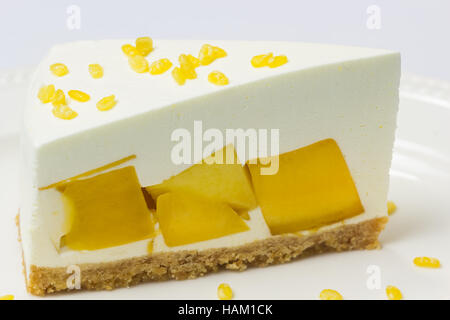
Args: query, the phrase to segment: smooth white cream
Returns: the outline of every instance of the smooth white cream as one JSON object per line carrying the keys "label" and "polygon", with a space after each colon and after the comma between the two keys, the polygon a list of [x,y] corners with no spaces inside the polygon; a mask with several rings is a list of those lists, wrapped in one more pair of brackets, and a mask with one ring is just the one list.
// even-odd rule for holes
{"label": "smooth white cream", "polygon": [[[197,70],[198,78],[180,86],[172,79],[170,72],[156,76],[135,73],[128,65],[127,59],[121,50],[122,44],[134,42],[130,39],[70,43],[54,47],[37,69],[25,108],[22,147],[22,167],[21,230],[26,268],[32,265],[52,267],[91,262],[103,262],[145,255],[148,240],[117,247],[89,252],[79,252],[63,249],[58,251],[56,243],[61,234],[61,217],[60,194],[55,190],[37,191],[40,188],[107,164],[134,154],[137,158],[129,163],[135,166],[142,187],[157,184],[188,167],[174,164],[170,159],[171,150],[175,143],[170,140],[171,134],[177,128],[193,129],[194,120],[202,120],[204,129],[257,128],[280,130],[280,154],[328,138],[335,139],[344,155],[366,212],[344,222],[354,223],[385,215],[390,165],[396,120],[400,71],[400,54],[382,50],[303,43],[154,40],[155,50],[147,57],[150,62],[162,58],[168,58],[176,65],[180,53],[197,54],[202,44],[209,43],[225,49],[229,55]],[[240,234],[169,249],[160,235],[155,239],[154,252],[187,249],[200,249],[237,245],[268,237],[270,234],[259,209],[251,212],[250,230]],[[66,92],[75,88],[90,94],[91,100],[85,104],[70,100],[69,105],[79,114],[77,118],[67,121],[54,118],[50,105],[43,105],[36,97],[40,86],[50,84]],[[287,55],[289,62],[278,68],[253,68],[250,63],[251,57],[268,52]],[[207,75],[214,70],[219,70],[229,78],[230,84],[222,88],[207,82]],[[111,111],[99,112],[95,105],[98,100],[113,93],[119,101]],[[60,78],[50,74],[49,65],[59,62],[66,64],[70,74]],[[98,63],[104,67],[104,78],[92,79],[88,71],[88,64]]]}

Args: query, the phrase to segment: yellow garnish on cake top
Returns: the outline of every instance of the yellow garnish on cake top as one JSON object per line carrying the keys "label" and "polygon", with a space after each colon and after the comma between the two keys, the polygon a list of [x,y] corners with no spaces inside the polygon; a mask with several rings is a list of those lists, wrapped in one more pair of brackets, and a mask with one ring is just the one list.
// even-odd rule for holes
{"label": "yellow garnish on cake top", "polygon": [[268,66],[271,68],[275,68],[283,65],[287,63],[288,61],[287,57],[285,55],[281,55],[279,56],[275,56],[270,58],[268,62]]}
{"label": "yellow garnish on cake top", "polygon": [[224,283],[223,283],[219,285],[217,289],[217,295],[220,300],[231,300],[233,297],[233,292],[231,288],[228,284]]}
{"label": "yellow garnish on cake top", "polygon": [[273,53],[266,53],[268,54],[263,54],[255,56],[251,59],[251,63],[253,67],[258,68],[264,67],[275,68],[283,65],[287,63],[288,61],[287,57],[284,55],[274,56]]}
{"label": "yellow garnish on cake top", "polygon": [[440,268],[440,262],[437,258],[425,257],[415,257],[413,261],[414,264],[419,267],[430,268]]}
{"label": "yellow garnish on cake top", "polygon": [[53,107],[52,112],[54,116],[60,119],[65,120],[71,120],[77,117],[78,115],[78,113],[71,109],[69,106],[65,105],[61,105]]}
{"label": "yellow garnish on cake top", "polygon": [[192,56],[194,55],[189,54],[188,53],[187,58],[190,62],[195,68],[200,66],[200,60],[196,57]]}
{"label": "yellow garnish on cake top", "polygon": [[147,56],[153,49],[153,40],[149,37],[140,37],[135,40],[137,52],[138,51],[142,56]]}
{"label": "yellow garnish on cake top", "polygon": [[1,300],[14,300],[14,295],[3,295],[5,296],[1,296],[0,299]]}
{"label": "yellow garnish on cake top", "polygon": [[64,93],[61,89],[57,89],[53,97],[52,102],[53,106],[57,107],[63,105],[67,105],[66,98]]}
{"label": "yellow garnish on cake top", "polygon": [[175,67],[172,71],[172,75],[175,81],[180,85],[184,85],[186,81],[186,77],[184,73],[183,73],[179,67]]}
{"label": "yellow garnish on cake top", "polygon": [[128,59],[129,64],[130,66],[135,72],[140,73],[144,73],[149,71],[149,67],[148,62],[143,56],[139,55],[134,55],[136,56],[130,56]]}
{"label": "yellow garnish on cake top", "polygon": [[224,57],[228,56],[227,55],[227,54],[225,50],[219,47],[215,46],[213,48],[213,52],[216,59]]}
{"label": "yellow garnish on cake top", "polygon": [[253,67],[258,68],[268,66],[269,58],[270,60],[273,56],[273,53],[266,53],[268,54],[263,54],[255,56],[251,59],[251,63]]}
{"label": "yellow garnish on cake top", "polygon": [[38,93],[38,97],[41,102],[45,104],[48,103],[52,101],[55,94],[55,86],[52,84],[48,85],[46,85],[41,87]]}
{"label": "yellow garnish on cake top", "polygon": [[68,93],[69,96],[73,99],[79,102],[86,102],[90,100],[90,96],[86,93],[79,90],[69,90]]}
{"label": "yellow garnish on cake top", "polygon": [[94,79],[98,79],[103,77],[103,69],[101,65],[97,64],[90,64],[89,67],[89,72]]}
{"label": "yellow garnish on cake top", "polygon": [[61,63],[55,63],[50,66],[50,71],[55,75],[59,77],[61,77],[69,73],[67,66]]}
{"label": "yellow garnish on cake top", "polygon": [[200,49],[198,57],[201,65],[208,65],[214,61],[215,60],[213,50],[213,46],[212,46],[208,44],[204,44]]}
{"label": "yellow garnish on cake top", "polygon": [[187,80],[188,79],[195,79],[197,78],[197,74],[195,70],[196,66],[192,63],[192,59],[187,56],[188,55],[182,54],[179,57],[180,68],[181,70],[184,74]]}
{"label": "yellow garnish on cake top", "polygon": [[225,50],[219,47],[214,46],[207,44],[205,44],[201,47],[198,58],[200,62],[201,65],[208,65],[210,64],[217,59],[220,58],[227,56],[227,54]]}
{"label": "yellow garnish on cake top", "polygon": [[172,67],[172,62],[168,59],[164,58],[153,62],[150,66],[150,74],[155,75],[163,74],[164,73]]}
{"label": "yellow garnish on cake top", "polygon": [[130,44],[125,44],[122,46],[122,50],[128,57],[132,57],[138,55],[140,55],[144,57],[148,55],[152,50],[153,52],[153,40],[149,37],[138,37],[135,42],[136,46],[134,46]]}
{"label": "yellow garnish on cake top", "polygon": [[138,55],[140,54],[138,50],[135,47],[130,44],[126,44],[122,46],[122,50],[126,56],[127,55],[129,57],[133,56]]}
{"label": "yellow garnish on cake top", "polygon": [[180,54],[179,59],[179,67],[175,67],[172,71],[172,75],[175,80],[179,85],[183,85],[187,79],[196,79],[197,77],[196,69],[200,64],[200,60],[193,56],[189,54]]}
{"label": "yellow garnish on cake top", "polygon": [[218,71],[212,71],[208,76],[208,81],[213,84],[222,86],[225,85],[229,84],[229,80],[228,79],[222,72]]}
{"label": "yellow garnish on cake top", "polygon": [[402,300],[403,297],[401,292],[397,287],[390,285],[386,287],[386,294],[388,299],[391,300]]}
{"label": "yellow garnish on cake top", "polygon": [[323,300],[343,300],[343,298],[341,294],[338,291],[330,289],[326,289],[322,290],[319,296],[320,299]]}
{"label": "yellow garnish on cake top", "polygon": [[110,95],[110,96],[105,97],[98,101],[97,105],[97,109],[100,111],[106,111],[111,109],[115,106],[117,102],[114,95]]}
{"label": "yellow garnish on cake top", "polygon": [[[78,116],[78,113],[71,109],[67,104],[66,98],[64,93],[61,89],[55,90],[54,85],[47,85],[49,86],[44,86],[39,90],[38,97],[42,103],[47,103],[51,102],[53,106],[52,112],[54,116],[60,119],[67,120],[73,119]],[[86,99],[85,95],[87,96],[87,100],[89,100],[89,96],[83,92],[75,90],[69,91],[69,95],[76,100],[81,98],[81,100]]]}

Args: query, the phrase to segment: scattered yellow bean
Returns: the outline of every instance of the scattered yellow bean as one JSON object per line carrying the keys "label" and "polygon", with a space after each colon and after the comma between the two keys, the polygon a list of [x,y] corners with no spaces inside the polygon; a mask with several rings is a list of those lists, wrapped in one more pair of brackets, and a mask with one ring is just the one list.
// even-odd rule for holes
{"label": "scattered yellow bean", "polygon": [[180,85],[184,85],[186,81],[186,78],[184,74],[179,67],[175,67],[172,71],[172,75],[176,82]]}
{"label": "scattered yellow bean", "polygon": [[67,66],[61,63],[55,63],[50,66],[50,69],[53,74],[59,77],[61,77],[69,73]]}
{"label": "scattered yellow bean", "polygon": [[103,69],[101,65],[97,64],[90,64],[89,67],[89,72],[94,79],[98,79],[103,77]]}
{"label": "scattered yellow bean", "polygon": [[153,40],[149,37],[140,37],[136,39],[136,48],[139,53],[143,56],[145,57],[146,56],[153,50]]}
{"label": "scattered yellow bean", "polygon": [[219,285],[217,291],[217,295],[220,300],[231,300],[233,297],[233,292],[231,288],[228,284],[224,283],[223,283]]}
{"label": "scattered yellow bean", "polygon": [[335,290],[329,289],[325,289],[321,291],[320,296],[319,296],[321,300],[343,300],[343,298],[341,294]]}
{"label": "scattered yellow bean", "polygon": [[208,76],[208,81],[213,84],[222,86],[225,85],[229,84],[229,81],[227,77],[222,73],[218,71],[212,71]]}
{"label": "scattered yellow bean", "polygon": [[114,95],[110,95],[110,96],[105,97],[98,101],[97,104],[97,109],[100,111],[106,111],[111,109],[115,106],[117,102]]}
{"label": "scattered yellow bean", "polygon": [[415,257],[413,261],[414,264],[419,267],[432,268],[440,268],[440,262],[437,258],[425,257]]}
{"label": "scattered yellow bean", "polygon": [[133,46],[130,44],[126,44],[122,46],[122,51],[129,57],[135,56],[140,54],[138,50]]}
{"label": "scattered yellow bean", "polygon": [[52,101],[53,106],[57,107],[63,105],[67,105],[66,98],[64,93],[61,89],[57,89],[55,93],[53,98]]}
{"label": "scattered yellow bean", "polygon": [[386,287],[386,294],[388,299],[391,300],[402,300],[403,297],[401,292],[397,287],[389,285],[389,286]]}
{"label": "scattered yellow bean", "polygon": [[172,62],[168,59],[164,58],[153,62],[150,66],[150,74],[154,75],[158,75],[163,73],[170,69],[172,66]]}
{"label": "scattered yellow bean", "polygon": [[38,93],[38,97],[41,102],[45,104],[50,102],[53,100],[55,93],[55,86],[52,84],[49,85],[41,87]]}
{"label": "scattered yellow bean", "polygon": [[397,208],[396,204],[392,201],[388,201],[387,204],[388,215],[389,215],[393,214],[396,210]]}
{"label": "scattered yellow bean", "polygon": [[77,112],[76,112],[66,105],[61,105],[53,107],[52,112],[54,116],[60,119],[65,120],[71,120],[77,117],[78,116]]}
{"label": "scattered yellow bean", "polygon": [[279,55],[281,56],[275,56],[270,58],[268,62],[268,66],[271,68],[275,68],[280,66],[286,64],[288,61],[287,57],[283,55]]}
{"label": "scattered yellow bean", "polygon": [[75,100],[79,102],[86,102],[90,100],[90,96],[88,94],[78,90],[69,90],[68,93],[69,97],[70,97]]}
{"label": "scattered yellow bean", "polygon": [[253,67],[258,68],[268,66],[269,60],[273,57],[273,53],[267,53],[269,54],[264,54],[255,56],[251,59],[251,63]]}
{"label": "scattered yellow bean", "polygon": [[136,56],[130,56],[128,61],[130,66],[135,72],[140,73],[144,73],[149,71],[149,67],[148,62],[143,56],[139,55],[134,55]]}

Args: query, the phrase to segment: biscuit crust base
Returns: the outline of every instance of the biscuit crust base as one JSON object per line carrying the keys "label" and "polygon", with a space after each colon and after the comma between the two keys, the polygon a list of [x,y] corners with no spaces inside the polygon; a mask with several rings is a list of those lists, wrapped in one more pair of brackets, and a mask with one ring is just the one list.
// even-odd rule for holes
{"label": "biscuit crust base", "polygon": [[[242,271],[250,267],[262,267],[270,265],[283,263],[303,257],[324,252],[364,249],[379,249],[378,237],[388,220],[387,216],[369,220],[356,224],[345,225],[329,230],[305,236],[289,235],[281,235],[235,247],[210,249],[199,251],[194,250],[164,253],[158,253],[146,256],[126,259],[105,263],[83,264],[79,265],[81,272],[81,289],[88,290],[111,290],[116,288],[132,286],[144,282],[174,279],[179,280],[197,278],[211,272],[215,272],[224,269]],[[30,265],[30,272],[27,282],[27,289],[31,294],[42,296],[56,292],[69,291],[66,282],[70,274],[66,274],[66,268],[61,267],[55,268]]]}

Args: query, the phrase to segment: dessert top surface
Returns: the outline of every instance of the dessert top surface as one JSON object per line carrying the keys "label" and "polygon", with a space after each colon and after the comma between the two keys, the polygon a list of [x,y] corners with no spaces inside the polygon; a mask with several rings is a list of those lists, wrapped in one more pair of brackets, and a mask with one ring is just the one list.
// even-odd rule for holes
{"label": "dessert top surface", "polygon": [[[29,93],[24,115],[24,125],[35,145],[43,145],[56,139],[120,120],[134,117],[146,112],[155,112],[160,108],[173,106],[185,100],[200,98],[225,90],[231,93],[244,84],[305,69],[312,69],[316,72],[320,72],[320,66],[341,63],[344,71],[346,61],[368,58],[392,53],[385,50],[294,42],[249,42],[241,41],[153,40],[154,49],[145,57],[149,65],[163,58],[170,60],[173,66],[168,70],[156,75],[149,72],[137,73],[130,64],[128,56],[121,50],[124,44],[136,44],[134,39],[117,40],[87,41],[55,45],[36,70]],[[172,70],[179,66],[179,54],[190,54],[196,58],[203,44],[209,44],[225,50],[227,56],[214,60],[210,65],[202,65],[196,68],[197,79],[188,80],[181,86],[176,80]],[[44,105],[38,97],[39,90],[46,85],[53,85],[64,92],[68,107],[78,115],[70,120],[64,120],[56,116],[51,102]],[[266,67],[255,68],[251,62],[252,58],[270,52],[277,56],[283,55],[287,57],[287,62],[274,68]],[[81,103],[79,98],[67,93],[72,90],[78,90],[89,95],[91,99]],[[97,70],[91,64],[100,64],[104,74],[98,78],[93,75]],[[56,72],[64,75],[58,77],[50,66],[63,63],[67,70],[57,68]],[[103,112],[98,104],[99,100],[114,95],[114,102],[103,100]],[[229,80],[224,83],[222,73]],[[221,72],[211,74],[214,70]]]}

